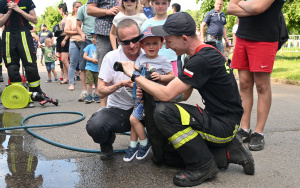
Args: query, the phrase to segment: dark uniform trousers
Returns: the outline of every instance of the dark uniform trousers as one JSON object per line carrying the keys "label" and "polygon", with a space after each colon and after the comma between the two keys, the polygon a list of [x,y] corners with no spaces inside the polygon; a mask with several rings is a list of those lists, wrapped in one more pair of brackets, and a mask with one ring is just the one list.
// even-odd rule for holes
{"label": "dark uniform trousers", "polygon": [[[212,116],[199,107],[189,105],[180,103],[159,103],[154,112],[154,118],[156,125],[163,136],[168,139],[169,143],[171,143],[179,155],[186,168],[190,170],[195,170],[200,169],[214,157],[211,152],[211,148],[226,148],[227,144],[233,139],[239,126],[240,118],[241,116],[237,115],[217,116]],[[170,148],[164,150],[166,163],[173,163],[167,160],[173,160],[180,163],[177,155],[176,157]],[[224,154],[225,158],[226,160],[226,154]]]}
{"label": "dark uniform trousers", "polygon": [[19,72],[20,68],[20,58],[22,61],[22,63],[25,69],[26,77],[29,84],[29,90],[32,92],[36,91],[37,92],[41,92],[40,85],[40,77],[38,71],[36,60],[36,53],[34,49],[33,40],[30,31],[27,29],[23,29],[16,31],[11,32],[9,29],[5,29],[2,36],[2,42],[1,46],[2,46],[3,57],[6,67],[8,71],[8,74],[11,84],[22,84],[22,79]]}

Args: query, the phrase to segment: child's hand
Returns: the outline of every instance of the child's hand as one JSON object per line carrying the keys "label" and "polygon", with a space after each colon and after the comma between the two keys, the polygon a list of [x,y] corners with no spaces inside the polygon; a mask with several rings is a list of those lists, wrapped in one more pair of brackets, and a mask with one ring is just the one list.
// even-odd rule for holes
{"label": "child's hand", "polygon": [[93,59],[93,61],[91,61],[95,64],[98,64],[98,60],[97,59]]}
{"label": "child's hand", "polygon": [[56,58],[57,56],[59,58],[61,54],[59,53],[61,52],[57,52]]}
{"label": "child's hand", "polygon": [[152,79],[155,80],[156,80],[160,81],[161,79],[161,77],[157,72],[153,72],[151,75]]}

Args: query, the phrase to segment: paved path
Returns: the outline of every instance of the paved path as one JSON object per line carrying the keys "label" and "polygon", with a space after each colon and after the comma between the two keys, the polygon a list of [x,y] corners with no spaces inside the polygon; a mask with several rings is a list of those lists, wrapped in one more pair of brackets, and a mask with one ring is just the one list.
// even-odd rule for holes
{"label": "paved path", "polygon": [[[16,187],[20,185],[27,187],[94,187],[174,187],[172,180],[174,174],[178,169],[166,167],[167,166],[158,167],[153,164],[149,157],[142,161],[135,160],[129,163],[122,162],[123,154],[117,154],[112,161],[102,162],[98,154],[77,152],[63,149],[47,144],[29,135],[24,131],[11,131],[6,134],[0,132],[0,187],[12,186]],[[272,188],[291,187],[299,187],[300,183],[300,119],[299,115],[300,109],[300,86],[272,83],[273,97],[273,103],[265,130],[266,145],[264,151],[252,152],[255,160],[256,171],[254,176],[245,175],[241,166],[231,164],[227,171],[219,173],[213,180],[203,183],[200,187],[226,187],[230,188],[241,187],[268,187]],[[81,122],[72,125],[56,128],[35,129],[36,133],[57,142],[77,147],[95,149],[100,149],[86,133],[85,126],[88,119],[99,107],[97,103],[87,104],[77,102],[80,92],[80,83],[76,81],[75,91],[67,91],[67,85],[59,85],[55,83],[43,83],[48,78],[44,67],[40,67],[42,88],[51,97],[59,99],[59,107],[47,103],[44,108],[37,103],[35,108],[15,109],[0,110],[0,117],[6,117],[11,124],[18,124],[18,117],[23,118],[32,114],[51,111],[76,111],[84,113],[87,118]],[[37,117],[29,120],[27,124],[44,124],[71,121],[79,117],[75,115],[62,115],[58,114]],[[116,140],[115,149],[125,149],[129,142],[129,136],[118,135]],[[201,104],[200,95],[193,91],[192,98],[186,103],[193,104]],[[251,125],[253,129],[256,116],[256,105],[253,109],[253,115]],[[4,76],[7,80],[7,75],[4,70]],[[4,88],[2,83],[0,88]],[[7,120],[4,124],[8,124]]]}

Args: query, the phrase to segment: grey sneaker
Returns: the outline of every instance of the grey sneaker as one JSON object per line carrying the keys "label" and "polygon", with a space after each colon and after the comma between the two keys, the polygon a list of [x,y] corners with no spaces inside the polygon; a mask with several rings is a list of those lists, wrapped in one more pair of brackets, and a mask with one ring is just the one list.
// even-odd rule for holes
{"label": "grey sneaker", "polygon": [[60,80],[56,78],[55,77],[54,82],[58,82]]}
{"label": "grey sneaker", "polygon": [[251,140],[248,146],[250,150],[255,151],[259,151],[263,149],[265,144],[264,140],[264,136],[256,132],[255,131],[252,135],[251,133]]}
{"label": "grey sneaker", "polygon": [[249,133],[244,130],[244,129],[241,128],[237,131],[236,136],[241,139],[244,143],[246,142],[250,142],[251,130],[251,128]]}
{"label": "grey sneaker", "polygon": [[52,81],[53,80],[49,79],[44,82],[46,83],[51,83]]}
{"label": "grey sneaker", "polygon": [[78,102],[84,102],[88,94],[87,92],[83,91],[82,91],[78,100]]}

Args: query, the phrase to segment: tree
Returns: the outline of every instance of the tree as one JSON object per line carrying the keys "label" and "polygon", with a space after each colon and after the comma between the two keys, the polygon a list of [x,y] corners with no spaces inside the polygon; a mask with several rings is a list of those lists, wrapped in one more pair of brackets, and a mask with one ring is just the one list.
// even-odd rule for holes
{"label": "tree", "polygon": [[285,4],[284,5],[282,10],[284,15],[287,26],[288,29],[290,34],[300,34],[300,0],[286,0]]}
{"label": "tree", "polygon": [[46,11],[42,15],[38,17],[38,21],[36,25],[37,31],[39,32],[42,24],[46,24],[48,29],[48,30],[52,30],[53,26],[57,24],[62,20],[62,16],[60,14],[58,10],[58,5],[54,6],[52,6],[46,7]]}
{"label": "tree", "polygon": [[[300,34],[300,0],[286,0],[286,1],[282,9],[287,25],[290,34]],[[203,20],[205,16],[208,12],[214,8],[214,2],[216,1],[208,0],[196,0],[196,3],[199,3],[199,1],[202,1],[201,7],[198,16],[200,16],[196,18],[192,17],[196,20]],[[231,31],[237,17],[235,16],[230,15],[226,15],[227,22],[226,27],[228,35],[230,36],[232,35]],[[222,0],[224,1],[224,5],[222,11],[226,14],[227,6],[230,0]]]}

